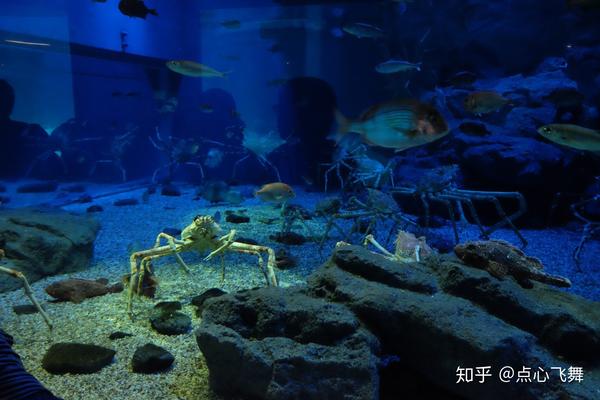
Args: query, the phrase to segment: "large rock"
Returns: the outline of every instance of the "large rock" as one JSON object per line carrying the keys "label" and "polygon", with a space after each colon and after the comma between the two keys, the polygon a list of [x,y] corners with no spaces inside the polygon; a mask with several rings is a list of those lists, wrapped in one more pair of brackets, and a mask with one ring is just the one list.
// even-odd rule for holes
{"label": "large rock", "polygon": [[[396,355],[405,369],[425,378],[433,386],[442,388],[451,394],[470,399],[548,399],[571,398],[591,399],[597,396],[596,388],[600,385],[598,342],[600,331],[600,312],[597,304],[537,283],[529,290],[522,288],[510,279],[500,281],[483,271],[467,267],[455,259],[451,261],[430,258],[427,265],[409,264],[395,264],[396,270],[416,269],[420,275],[423,268],[429,268],[430,275],[437,278],[439,291],[431,293],[410,289],[418,286],[405,284],[400,288],[395,278],[383,279],[381,273],[372,274],[356,273],[345,265],[348,258],[369,260],[372,266],[376,257],[380,259],[377,269],[387,269],[388,261],[356,245],[337,248],[330,262],[324,265],[309,278],[309,294],[347,306],[379,340],[384,353]],[[548,382],[521,385],[500,383],[498,373],[503,366],[542,368],[549,372],[551,367],[566,367],[572,366],[586,366],[584,382],[573,385],[563,385],[555,374]],[[457,378],[456,372],[458,367],[492,366],[492,375],[484,384],[456,384]],[[410,274],[406,274],[408,283],[414,279]]]}
{"label": "large rock", "polygon": [[107,365],[111,364],[116,353],[114,350],[91,344],[75,343],[54,343],[48,350],[44,356],[42,361],[42,365],[45,370],[52,374],[64,374],[68,373],[77,374],[91,374],[99,371]]}
{"label": "large rock", "polygon": [[[31,282],[39,280],[43,277],[85,269],[89,266],[93,251],[93,244],[99,227],[98,223],[89,218],[54,210],[14,209],[0,211],[0,247],[6,251],[6,266],[23,272]],[[17,280],[3,278],[0,282],[0,292],[12,290],[21,287],[21,283]]]}
{"label": "large rock", "polygon": [[378,342],[372,335],[363,329],[355,316],[346,307],[306,296],[299,289],[264,288],[216,297],[207,301],[202,316],[202,322],[196,333],[197,342],[205,357],[210,373],[210,385],[216,392],[226,395],[235,395],[251,399],[330,399],[365,400],[378,398],[377,356]]}

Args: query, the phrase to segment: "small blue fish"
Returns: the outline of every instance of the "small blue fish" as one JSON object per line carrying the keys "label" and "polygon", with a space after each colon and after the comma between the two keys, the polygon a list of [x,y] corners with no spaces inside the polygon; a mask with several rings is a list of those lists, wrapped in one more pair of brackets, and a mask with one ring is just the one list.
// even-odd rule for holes
{"label": "small blue fish", "polygon": [[375,69],[378,73],[385,74],[391,74],[400,72],[404,72],[413,70],[420,71],[422,63],[412,63],[407,61],[391,59],[377,65]]}

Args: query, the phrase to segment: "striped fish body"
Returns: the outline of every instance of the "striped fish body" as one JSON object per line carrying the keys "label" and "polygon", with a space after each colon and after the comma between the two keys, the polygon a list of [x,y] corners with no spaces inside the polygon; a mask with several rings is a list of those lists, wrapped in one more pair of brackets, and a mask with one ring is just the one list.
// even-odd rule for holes
{"label": "striped fish body", "polygon": [[430,105],[411,100],[391,102],[374,106],[369,109],[356,121],[349,123],[346,129],[351,132],[359,133],[367,144],[388,148],[392,148],[398,151],[432,142],[448,134],[448,126],[439,112]]}

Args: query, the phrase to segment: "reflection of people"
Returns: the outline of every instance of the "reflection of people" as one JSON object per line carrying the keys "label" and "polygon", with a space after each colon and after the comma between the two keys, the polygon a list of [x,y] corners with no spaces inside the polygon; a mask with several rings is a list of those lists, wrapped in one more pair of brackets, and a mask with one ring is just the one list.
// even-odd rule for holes
{"label": "reflection of people", "polygon": [[43,152],[43,148],[48,142],[48,135],[39,125],[16,121],[11,120],[10,117],[14,107],[15,99],[15,94],[11,85],[6,80],[0,80],[0,177],[5,178],[14,178],[23,177],[38,155]]}

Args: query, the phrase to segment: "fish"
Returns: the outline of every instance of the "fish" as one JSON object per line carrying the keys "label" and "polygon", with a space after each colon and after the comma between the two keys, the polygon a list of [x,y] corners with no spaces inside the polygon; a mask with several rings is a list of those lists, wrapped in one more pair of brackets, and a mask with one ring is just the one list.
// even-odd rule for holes
{"label": "fish", "polygon": [[255,191],[254,195],[263,201],[267,202],[280,203],[286,202],[288,200],[295,197],[295,194],[291,186],[281,182],[273,182],[275,183],[264,184],[259,190]]}
{"label": "fish", "polygon": [[360,22],[345,24],[341,27],[343,31],[358,38],[370,38],[374,39],[381,38],[385,36],[385,32],[376,26]]}
{"label": "fish", "polygon": [[600,152],[600,131],[570,124],[551,124],[543,126],[538,129],[538,133],[545,138],[555,143],[575,149],[593,152]]}
{"label": "fish", "polygon": [[510,100],[495,92],[489,91],[480,91],[471,93],[466,97],[463,104],[466,111],[478,115],[485,114],[497,111],[510,103]]}
{"label": "fish", "polygon": [[391,59],[377,65],[375,69],[378,73],[385,74],[391,74],[400,72],[404,72],[413,70],[420,71],[422,63],[412,63],[407,61]]}
{"label": "fish", "polygon": [[194,77],[217,77],[224,78],[229,72],[221,72],[214,69],[205,65],[192,61],[187,61],[184,60],[180,61],[167,61],[166,66],[172,71],[185,76]]}
{"label": "fish", "polygon": [[90,280],[73,278],[71,279],[67,279],[53,283],[45,289],[48,294],[58,300],[69,301],[75,303],[79,303],[88,298],[100,296],[110,293],[115,293],[123,291],[123,285],[119,283],[110,286],[107,279]]}
{"label": "fish", "polygon": [[224,27],[228,29],[239,29],[241,26],[241,22],[238,20],[233,19],[235,20],[230,20],[222,21],[221,24]]}
{"label": "fish", "polygon": [[210,113],[214,112],[214,109],[212,105],[207,103],[205,103],[200,105],[200,110],[205,113]]}
{"label": "fish", "polygon": [[147,15],[151,14],[155,16],[158,16],[157,10],[148,8],[145,4],[143,0],[120,0],[118,7],[122,14],[131,17],[135,17],[139,18],[146,19]]}
{"label": "fish", "polygon": [[394,149],[398,152],[410,148],[426,144],[442,138],[449,133],[448,125],[441,114],[431,105],[414,100],[397,100],[372,106],[364,112],[358,120],[352,121],[348,120],[338,111],[336,117],[338,124],[337,142],[339,143],[347,133],[352,132],[360,135],[364,143],[375,146]]}

